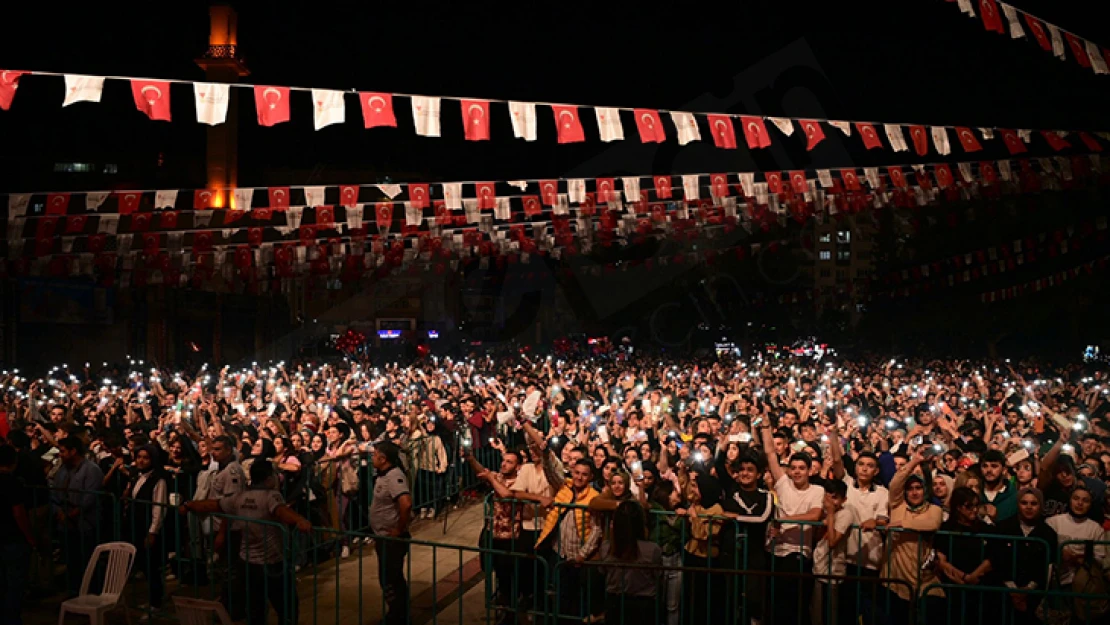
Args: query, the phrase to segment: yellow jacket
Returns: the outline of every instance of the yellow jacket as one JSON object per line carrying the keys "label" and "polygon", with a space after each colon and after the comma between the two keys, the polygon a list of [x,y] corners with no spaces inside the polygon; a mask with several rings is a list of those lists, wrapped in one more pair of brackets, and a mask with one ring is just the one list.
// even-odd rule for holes
{"label": "yellow jacket", "polygon": [[[583,508],[600,494],[589,485],[575,498],[572,482],[568,479],[553,499],[555,504],[575,504],[584,507],[572,509],[579,535],[584,535],[587,526],[591,521],[591,514]],[[561,513],[561,509],[553,505],[546,515],[543,528],[535,546],[539,547],[558,526]]]}

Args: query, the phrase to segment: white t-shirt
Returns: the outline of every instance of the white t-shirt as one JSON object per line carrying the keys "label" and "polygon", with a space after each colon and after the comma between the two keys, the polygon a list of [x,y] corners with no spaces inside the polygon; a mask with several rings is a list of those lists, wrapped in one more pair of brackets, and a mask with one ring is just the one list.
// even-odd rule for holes
{"label": "white t-shirt", "polygon": [[[515,485],[515,489],[526,493],[551,498],[554,494],[541,466],[534,463],[527,463],[518,469]],[[522,528],[527,531],[537,531],[542,529],[544,519],[542,515],[537,518],[526,519],[522,520]],[[538,505],[528,504],[534,511],[538,511]]]}
{"label": "white t-shirt", "polygon": [[[818,542],[814,552],[814,567],[813,571],[815,575],[835,575],[842,576],[847,574],[847,562],[850,555],[859,552],[859,536],[857,531],[853,531],[851,525],[857,525],[860,521],[854,507],[845,504],[836,514],[834,521],[834,527],[838,533],[844,534],[836,546],[830,550],[828,539],[824,537]],[[818,578],[818,582],[835,584],[840,583],[836,580],[831,580],[827,578]]]}
{"label": "white t-shirt", "polygon": [[[853,507],[859,523],[880,518],[889,519],[889,493],[887,489],[877,484],[873,484],[868,490],[862,490],[857,488],[855,479],[845,475],[843,481],[848,485],[847,506]],[[878,532],[873,530],[862,533],[863,548],[861,552],[866,558],[862,564],[867,568],[873,570],[879,570],[884,553],[883,544],[883,536]],[[859,538],[860,531],[854,528],[852,532]],[[852,557],[853,563],[857,558]]]}
{"label": "white t-shirt", "polygon": [[[796,488],[789,476],[785,474],[776,482],[775,488],[778,499],[777,517],[800,515],[822,506],[825,492],[822,487],[811,484],[803,490]],[[808,524],[804,526],[794,523],[785,523],[781,525],[779,536],[775,542],[774,555],[781,557],[801,552],[805,558],[811,556],[814,537],[819,527],[815,524]]]}

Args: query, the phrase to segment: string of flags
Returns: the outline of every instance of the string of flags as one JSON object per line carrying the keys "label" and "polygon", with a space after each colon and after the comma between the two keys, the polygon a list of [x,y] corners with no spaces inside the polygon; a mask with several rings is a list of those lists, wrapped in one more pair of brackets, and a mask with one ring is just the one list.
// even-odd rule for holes
{"label": "string of flags", "polygon": [[1096,74],[1110,74],[1110,50],[1004,2],[993,0],[945,0],[949,2],[957,2],[960,11],[972,18],[976,17],[976,4],[985,30],[1002,34],[1008,34],[1013,39],[1027,38],[1026,30],[1043,50],[1052,54],[1060,60],[1067,60],[1069,50],[1071,58],[1083,68],[1091,69]]}
{"label": "string of flags", "polygon": [[980,294],[980,300],[984,303],[993,303],[1017,298],[1029,294],[1060,286],[1064,283],[1079,277],[1082,273],[1091,274],[1096,270],[1102,271],[1106,269],[1110,255],[1106,255],[1080,264],[1063,271],[1056,272],[1048,276],[1000,289],[991,290]]}
{"label": "string of flags", "polygon": [[[960,126],[940,126],[683,111],[461,98],[378,92],[154,79],[117,76],[108,77],[37,71],[0,70],[0,109],[10,110],[24,76],[64,78],[63,107],[85,102],[100,103],[106,81],[128,82],[136,109],[152,120],[171,121],[172,85],[191,86],[197,123],[209,125],[225,124],[232,88],[252,91],[258,124],[267,127],[292,121],[291,96],[300,91],[310,95],[315,130],[347,122],[348,95],[358,100],[364,128],[398,127],[398,99],[407,99],[411,108],[411,122],[416,136],[441,137],[442,102],[457,102],[464,138],[469,141],[490,141],[493,106],[504,107],[512,125],[514,138],[537,141],[538,107],[548,107],[558,144],[586,142],[585,128],[592,109],[600,142],[625,140],[625,117],[631,116],[641,143],[661,143],[674,139],[680,146],[703,140],[703,128],[717,148],[737,150],[741,136],[748,149],[766,149],[773,144],[768,121],[782,138],[798,134],[806,150],[813,150],[827,138],[826,128],[834,128],[847,138],[855,132],[867,150],[888,148],[898,153],[913,150],[922,157],[932,152],[942,156],[951,154],[955,142],[968,154],[983,150],[982,141],[1001,140],[1011,155],[1023,154],[1035,133],[1058,151],[1072,146],[1071,134],[1094,152],[1095,133],[1110,141],[1110,133],[1054,129],[1040,130]],[[1100,52],[1097,71],[1104,71],[1106,66]],[[992,5],[995,0],[981,0]]]}

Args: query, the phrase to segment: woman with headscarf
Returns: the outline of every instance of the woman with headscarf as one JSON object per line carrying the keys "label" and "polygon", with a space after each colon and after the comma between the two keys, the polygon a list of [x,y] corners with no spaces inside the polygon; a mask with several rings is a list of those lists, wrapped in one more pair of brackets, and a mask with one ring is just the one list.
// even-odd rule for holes
{"label": "woman with headscarf", "polygon": [[[676,514],[688,516],[688,539],[685,546],[684,565],[688,568],[708,568],[717,566],[720,554],[718,543],[721,521],[711,517],[721,517],[724,511],[721,505],[721,488],[716,479],[704,474],[697,474],[695,479],[689,481],[686,488],[686,498],[688,506],[685,510],[676,508]],[[684,579],[686,603],[688,607],[686,622],[705,623],[712,612],[710,603],[724,600],[724,580],[706,573],[690,572]]]}
{"label": "woman with headscarf", "polygon": [[149,606],[155,610],[160,609],[163,603],[164,585],[164,566],[163,525],[167,515],[169,490],[159,448],[151,443],[137,449],[135,455],[135,469],[132,480],[125,489],[124,527],[136,549],[135,563],[144,573],[148,582]]}
{"label": "woman with headscarf", "polygon": [[[886,527],[892,531],[887,544],[886,565],[880,576],[899,581],[886,586],[891,593],[891,607],[895,617],[893,622],[907,622],[910,608],[917,603],[915,599],[929,587],[926,600],[932,604],[945,596],[941,588],[929,588],[939,582],[931,566],[925,566],[932,551],[932,537],[942,524],[943,510],[938,506],[933,505],[927,500],[924,480],[914,472],[924,459],[920,452],[915,452],[908,462],[898,470],[891,481],[889,490],[890,522]],[[940,613],[939,606],[930,606],[929,613]]]}
{"label": "woman with headscarf", "polygon": [[944,512],[944,521],[948,520],[950,510],[949,505],[949,501],[953,491],[955,490],[955,480],[951,477],[942,473],[938,473],[933,475],[930,502],[943,508]]}
{"label": "woman with headscarf", "polygon": [[648,540],[646,534],[646,523],[643,509],[637,502],[627,499],[620,502],[612,516],[608,539],[602,542],[600,553],[604,562],[613,565],[601,568],[605,576],[605,623],[620,623],[645,624],[661,621],[656,614],[656,598],[662,560],[662,552],[660,546]]}
{"label": "woman with headscarf", "polygon": [[[996,531],[1000,534],[1013,537],[1013,541],[994,541],[991,560],[1001,584],[1009,589],[1042,591],[1048,588],[1049,566],[1055,565],[1058,543],[1057,532],[1046,523],[1042,515],[1043,493],[1035,488],[1025,487],[1018,494],[1018,515],[1000,522]],[[1041,596],[1015,592],[1007,594],[1014,616],[1014,625],[1037,625],[1041,622],[1036,615],[1037,609],[1042,600]]]}

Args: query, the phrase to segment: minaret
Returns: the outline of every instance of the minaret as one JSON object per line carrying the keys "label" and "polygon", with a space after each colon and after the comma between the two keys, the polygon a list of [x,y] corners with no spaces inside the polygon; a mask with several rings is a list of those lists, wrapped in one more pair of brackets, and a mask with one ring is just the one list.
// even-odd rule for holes
{"label": "minaret", "polygon": [[[238,116],[237,95],[240,90],[232,88],[230,92],[230,99],[226,122],[207,129],[207,188],[223,190],[214,199],[214,208],[229,207],[234,197],[229,191],[237,186],[237,162]],[[210,28],[209,43],[206,54],[195,61],[204,71],[208,82],[234,82],[250,73],[246,67],[237,44],[237,13],[230,5],[218,4],[210,7]]]}

